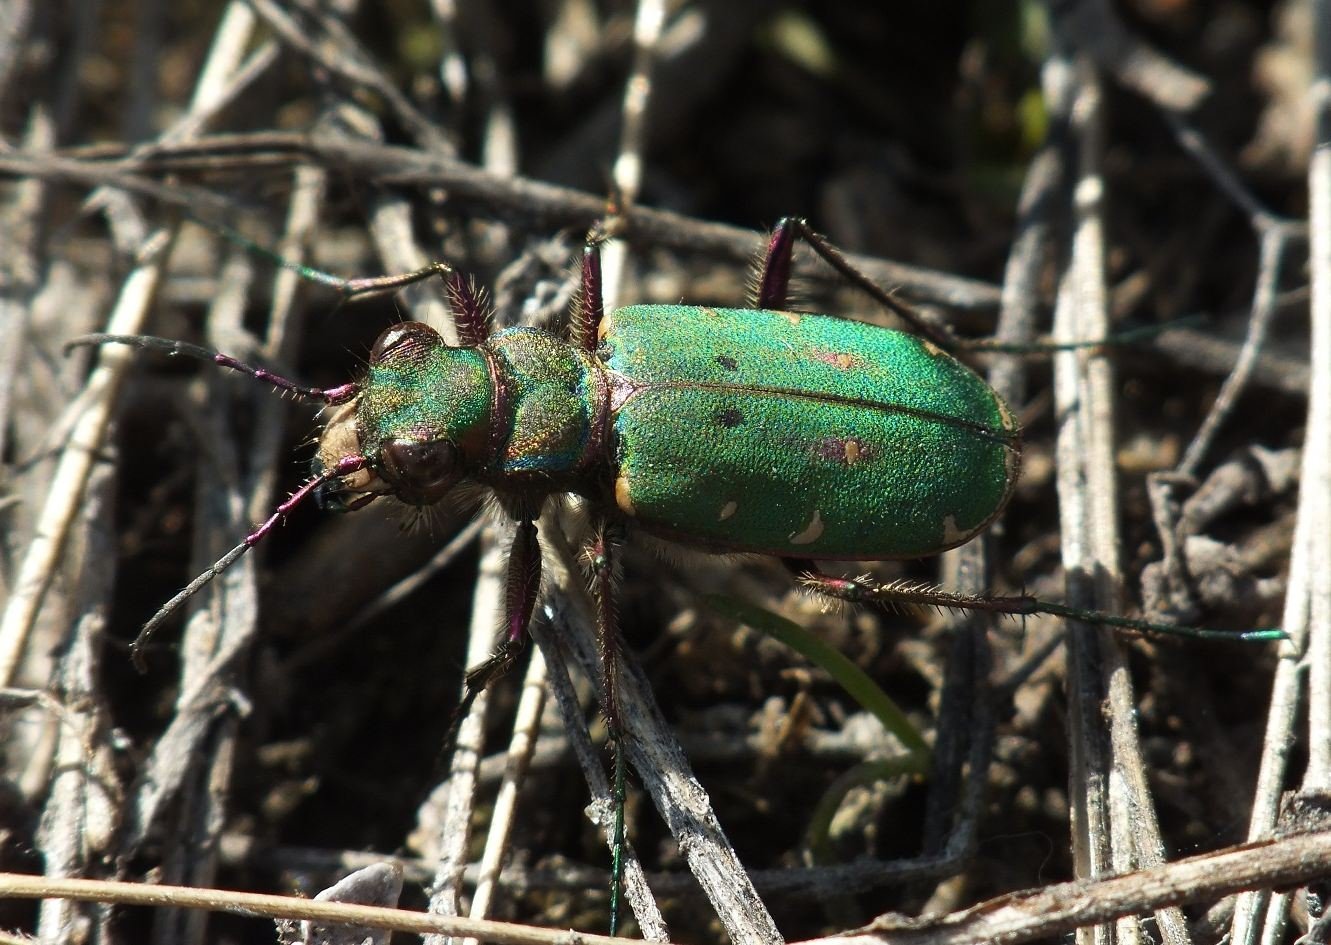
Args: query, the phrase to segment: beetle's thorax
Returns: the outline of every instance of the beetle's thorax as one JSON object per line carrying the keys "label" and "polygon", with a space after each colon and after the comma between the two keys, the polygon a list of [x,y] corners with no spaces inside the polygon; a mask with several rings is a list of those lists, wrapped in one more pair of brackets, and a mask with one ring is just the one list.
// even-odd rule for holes
{"label": "beetle's thorax", "polygon": [[572,488],[590,467],[602,459],[609,395],[604,370],[593,356],[545,331],[517,327],[497,333],[478,348],[489,359],[495,386],[495,401],[489,460],[473,471],[474,477],[498,487],[542,484],[552,491]]}

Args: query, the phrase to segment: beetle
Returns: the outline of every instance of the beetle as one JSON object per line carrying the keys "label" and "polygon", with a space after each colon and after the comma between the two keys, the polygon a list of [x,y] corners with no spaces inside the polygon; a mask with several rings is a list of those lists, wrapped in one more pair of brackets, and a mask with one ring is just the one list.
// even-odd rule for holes
{"label": "beetle", "polygon": [[[468,482],[488,488],[517,529],[510,554],[504,640],[490,660],[470,673],[474,689],[505,670],[516,656],[539,593],[541,564],[535,522],[550,497],[573,492],[594,508],[590,585],[601,604],[599,633],[608,648],[618,639],[610,600],[615,547],[628,526],[702,551],[759,553],[778,557],[812,591],[854,603],[896,602],[1023,615],[1043,613],[1146,633],[1252,640],[1280,638],[1269,628],[1236,634],[1081,610],[1026,595],[969,597],[926,586],[827,576],[817,561],[910,559],[933,556],[971,540],[1001,514],[1020,473],[1021,428],[998,394],[947,349],[991,347],[954,338],[864,275],[801,218],[786,217],[772,230],[756,273],[754,308],[631,304],[606,314],[601,303],[600,224],[589,233],[581,263],[581,288],[566,338],[525,326],[491,333],[485,309],[471,283],[451,266],[438,262],[409,273],[348,281],[342,300],[386,294],[433,276],[443,279],[461,343],[453,348],[425,323],[399,322],[379,334],[361,380],[324,389],[308,387],[202,346],[152,336],[86,335],[67,345],[127,344],[212,362],[333,409],[321,433],[311,477],[236,546],[157,611],[135,641],[136,660],[149,636],[167,617],[313,495],[322,507],[352,512],[381,497],[424,508]],[[793,249],[800,239],[833,268],[911,326],[911,333],[787,308]],[[607,722],[617,727],[613,692],[606,692]]]}
{"label": "beetle", "polygon": [[[460,344],[452,347],[422,322],[401,322],[380,333],[362,379],[327,389],[306,387],[206,348],[148,336],[89,335],[72,344],[124,343],[212,361],[333,409],[319,438],[313,476],[236,546],[159,610],[135,641],[136,655],[158,624],[313,495],[323,506],[352,512],[384,497],[417,507],[434,505],[466,482],[486,487],[516,527],[507,562],[506,610],[501,641],[491,657],[468,673],[464,705],[517,660],[538,598],[542,572],[536,520],[554,496],[579,494],[593,510],[587,560],[601,650],[602,708],[613,740],[622,737],[615,678],[619,634],[613,601],[617,549],[629,527],[707,552],[745,552],[777,556],[814,592],[853,602],[900,602],[1017,614],[1049,613],[1139,631],[1236,638],[1234,634],[1178,627],[1080,610],[1026,596],[964,596],[929,587],[824,575],[816,561],[926,558],[967,542],[993,522],[1011,497],[1020,472],[1021,428],[1005,403],[977,374],[946,350],[956,342],[849,265],[837,250],[799,218],[785,218],[772,230],[757,273],[754,309],[679,305],[631,305],[606,313],[601,302],[600,229],[589,234],[581,264],[581,291],[566,338],[528,326],[491,332],[483,305],[468,281],[442,262],[411,273],[352,282],[344,297],[381,294],[432,276],[441,276],[454,311]],[[788,288],[795,240],[802,240],[845,277],[911,324],[912,333],[834,317],[788,310]],[[616,796],[623,798],[623,752],[615,751]],[[1270,631],[1253,631],[1238,638],[1271,639]],[[622,802],[615,839],[622,840]]]}

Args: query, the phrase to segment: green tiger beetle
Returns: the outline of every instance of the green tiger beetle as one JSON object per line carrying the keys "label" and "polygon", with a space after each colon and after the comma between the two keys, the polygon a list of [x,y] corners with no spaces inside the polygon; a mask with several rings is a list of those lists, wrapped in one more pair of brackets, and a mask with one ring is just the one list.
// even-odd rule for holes
{"label": "green tiger beetle", "polygon": [[[352,511],[383,497],[421,508],[438,502],[465,480],[489,488],[516,527],[507,563],[506,614],[501,641],[489,660],[468,672],[465,703],[514,664],[521,650],[542,583],[536,520],[551,497],[576,493],[594,510],[586,561],[600,641],[603,711],[612,738],[622,738],[615,674],[619,636],[613,597],[616,552],[628,527],[704,551],[757,553],[778,557],[813,592],[853,603],[919,604],[1015,615],[1050,614],[1139,632],[1250,640],[1279,639],[1279,631],[1226,632],[1175,626],[1077,609],[1028,596],[967,596],[929,587],[826,575],[816,562],[921,558],[970,541],[997,517],[1013,492],[1021,466],[1021,430],[1010,410],[979,376],[945,350],[959,343],[859,272],[801,219],[786,218],[772,231],[757,272],[755,308],[739,309],[683,305],[631,305],[606,313],[602,305],[599,235],[590,235],[581,261],[581,290],[566,339],[535,328],[489,329],[486,311],[467,279],[444,263],[406,274],[344,283],[343,298],[382,294],[434,275],[443,278],[461,344],[451,348],[430,326],[414,322],[397,323],[378,336],[361,380],[326,389],[305,387],[207,348],[155,337],[89,335],[72,344],[122,343],[211,361],[332,409],[319,441],[313,476],[231,550],[157,612],[135,641],[136,652],[160,623],[312,496],[322,505]],[[825,315],[786,310],[793,251],[797,238],[858,287],[917,329],[912,334]],[[623,752],[615,750],[616,852],[622,847]],[[611,925],[616,924],[620,861],[615,852]]]}

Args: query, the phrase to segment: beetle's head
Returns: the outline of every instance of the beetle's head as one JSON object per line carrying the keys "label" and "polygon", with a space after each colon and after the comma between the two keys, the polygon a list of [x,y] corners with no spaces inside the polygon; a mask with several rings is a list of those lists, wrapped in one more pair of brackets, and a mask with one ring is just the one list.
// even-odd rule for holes
{"label": "beetle's head", "polygon": [[338,407],[323,429],[315,462],[316,472],[330,468],[347,455],[363,455],[368,468],[329,482],[319,493],[320,506],[337,510],[356,509],[378,495],[390,495],[411,506],[427,506],[440,501],[465,475],[470,464],[482,460],[487,445],[494,391],[485,357],[474,348],[451,348],[431,327],[419,322],[402,322],[383,331],[371,350],[368,369],[355,400]]}

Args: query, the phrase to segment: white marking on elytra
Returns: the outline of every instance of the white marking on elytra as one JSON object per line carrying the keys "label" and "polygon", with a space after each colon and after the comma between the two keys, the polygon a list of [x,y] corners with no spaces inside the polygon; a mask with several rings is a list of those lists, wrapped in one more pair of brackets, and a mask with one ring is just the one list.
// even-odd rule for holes
{"label": "white marking on elytra", "polygon": [[1005,471],[1007,488],[1011,489],[1018,480],[1020,475],[1022,457],[1020,450],[1014,447],[1008,447],[1005,462]]}
{"label": "white marking on elytra", "polygon": [[732,500],[728,502],[721,508],[718,519],[720,521],[724,521],[734,516],[738,508],[738,503]]}
{"label": "white marking on elytra", "polygon": [[631,493],[631,487],[627,475],[621,474],[615,481],[615,493],[616,503],[620,510],[630,516],[635,516],[635,510]]}
{"label": "white marking on elytra", "polygon": [[812,518],[802,531],[792,534],[789,538],[790,543],[794,545],[804,545],[812,543],[819,539],[825,530],[820,511],[815,508]]}
{"label": "white marking on elytra", "polygon": [[970,536],[971,532],[959,529],[957,526],[955,515],[949,514],[943,519],[943,544],[949,546],[960,544]]}
{"label": "white marking on elytra", "polygon": [[1003,429],[1009,433],[1018,433],[1020,429],[1018,422],[1014,416],[1006,403],[1001,397],[995,396],[995,402]]}

